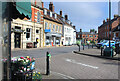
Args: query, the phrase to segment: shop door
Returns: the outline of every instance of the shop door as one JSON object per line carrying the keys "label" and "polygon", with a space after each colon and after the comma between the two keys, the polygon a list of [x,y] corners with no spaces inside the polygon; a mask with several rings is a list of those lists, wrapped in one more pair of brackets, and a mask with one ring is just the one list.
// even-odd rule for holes
{"label": "shop door", "polygon": [[20,48],[20,41],[21,43],[20,39],[21,41],[20,37],[21,39],[21,34],[19,33],[15,33],[15,48]]}

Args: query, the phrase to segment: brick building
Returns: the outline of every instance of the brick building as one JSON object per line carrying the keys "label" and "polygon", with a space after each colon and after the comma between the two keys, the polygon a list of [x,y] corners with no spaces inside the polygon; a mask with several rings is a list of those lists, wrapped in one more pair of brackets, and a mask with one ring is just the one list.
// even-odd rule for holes
{"label": "brick building", "polygon": [[[103,20],[103,24],[102,25],[98,27],[98,40],[104,40],[102,39],[107,40],[109,39],[109,19],[105,20],[107,21]],[[117,27],[119,25],[120,21],[120,17],[118,15],[114,15],[114,17],[111,21],[111,31],[113,31],[113,29]],[[120,32],[116,32],[116,33],[111,32],[111,38],[110,38],[112,41],[115,34],[115,37],[118,37],[118,35]]]}
{"label": "brick building", "polygon": [[83,41],[86,45],[87,41],[94,41],[96,44],[98,40],[98,35],[97,31],[96,31],[93,29],[90,30],[90,32],[82,32],[82,29],[80,29],[80,32],[77,32],[76,37],[77,40],[82,40],[82,43]]}

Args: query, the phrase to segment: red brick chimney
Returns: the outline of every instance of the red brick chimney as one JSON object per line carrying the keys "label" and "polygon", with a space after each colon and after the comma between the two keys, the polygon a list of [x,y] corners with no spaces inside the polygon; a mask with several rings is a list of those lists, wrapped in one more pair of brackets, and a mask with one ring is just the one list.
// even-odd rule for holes
{"label": "red brick chimney", "polygon": [[107,18],[107,23],[109,20],[109,18]]}
{"label": "red brick chimney", "polygon": [[42,2],[42,8],[44,8],[44,2]]}
{"label": "red brick chimney", "polygon": [[54,11],[54,9],[53,2],[50,2],[49,7],[49,11],[50,9],[53,13]]}
{"label": "red brick chimney", "polygon": [[68,20],[68,15],[65,15],[65,20]]}
{"label": "red brick chimney", "polygon": [[105,20],[103,20],[103,25],[105,22]]}
{"label": "red brick chimney", "polygon": [[60,16],[62,16],[62,10],[60,10]]}
{"label": "red brick chimney", "polygon": [[82,29],[80,29],[80,32],[82,32]]}

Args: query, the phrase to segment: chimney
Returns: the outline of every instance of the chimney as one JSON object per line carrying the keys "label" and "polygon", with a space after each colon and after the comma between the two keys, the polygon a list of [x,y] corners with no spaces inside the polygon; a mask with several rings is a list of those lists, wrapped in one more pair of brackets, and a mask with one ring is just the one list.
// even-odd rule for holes
{"label": "chimney", "polygon": [[68,20],[68,15],[65,15],[65,20]]}
{"label": "chimney", "polygon": [[82,29],[80,29],[80,32],[82,32]]}
{"label": "chimney", "polygon": [[115,18],[119,17],[120,16],[115,14],[114,17]]}
{"label": "chimney", "polygon": [[75,26],[73,26],[73,29],[75,29]]}
{"label": "chimney", "polygon": [[44,8],[44,2],[42,2],[42,8]]}
{"label": "chimney", "polygon": [[109,20],[109,18],[107,18],[107,23]]}
{"label": "chimney", "polygon": [[105,20],[103,20],[103,25],[105,22]]}
{"label": "chimney", "polygon": [[54,9],[53,2],[50,2],[49,7],[49,11],[50,9],[53,13],[54,11]]}
{"label": "chimney", "polygon": [[60,10],[60,16],[62,16],[62,10]]}

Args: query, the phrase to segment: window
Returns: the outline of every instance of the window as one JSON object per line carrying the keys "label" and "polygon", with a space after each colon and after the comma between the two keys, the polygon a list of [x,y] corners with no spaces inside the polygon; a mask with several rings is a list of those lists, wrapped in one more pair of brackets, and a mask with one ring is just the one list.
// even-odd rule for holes
{"label": "window", "polygon": [[58,32],[58,24],[56,27],[56,31]]}
{"label": "window", "polygon": [[88,36],[91,37],[91,35]]}
{"label": "window", "polygon": [[78,39],[80,36],[81,35],[78,35]]}
{"label": "window", "polygon": [[40,12],[37,12],[37,23],[40,23]]}
{"label": "window", "polygon": [[49,28],[48,27],[48,23],[46,21],[45,23],[45,29]]}
{"label": "window", "polygon": [[30,28],[26,28],[26,36],[27,40],[31,40],[31,29]]}
{"label": "window", "polygon": [[50,23],[49,25],[49,29],[51,29],[52,28],[52,24]]}
{"label": "window", "polygon": [[55,32],[55,25],[53,25],[53,32]]}
{"label": "window", "polygon": [[87,34],[86,37],[88,37]]}
{"label": "window", "polygon": [[37,28],[36,33],[39,34],[39,30]]}
{"label": "window", "polygon": [[61,32],[61,26],[59,26],[59,32]]}

